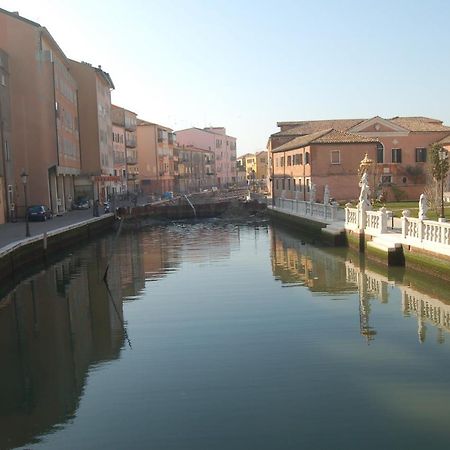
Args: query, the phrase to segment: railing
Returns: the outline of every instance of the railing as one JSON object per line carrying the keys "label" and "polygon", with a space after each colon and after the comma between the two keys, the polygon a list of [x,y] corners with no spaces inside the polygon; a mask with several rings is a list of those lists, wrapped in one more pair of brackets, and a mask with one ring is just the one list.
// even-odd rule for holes
{"label": "railing", "polygon": [[442,222],[438,222],[409,217],[409,211],[404,211],[402,218],[402,234],[403,238],[408,238],[422,242],[433,244],[438,244],[448,246],[450,247],[450,223]]}
{"label": "railing", "polygon": [[387,232],[387,226],[388,212],[384,207],[377,211],[366,210],[366,211],[361,210],[360,207],[354,208],[348,204],[345,209],[345,227],[348,229],[364,229],[368,234],[373,235],[381,234]]}
{"label": "railing", "polygon": [[379,234],[387,232],[387,212],[384,207],[377,211],[366,211],[366,230],[371,234]]}
{"label": "railing", "polygon": [[356,208],[346,207],[345,210],[345,226],[351,228],[357,228],[359,227],[358,220],[358,209]]}
{"label": "railing", "polygon": [[275,199],[275,207],[288,211],[300,216],[318,219],[326,222],[330,222],[342,219],[338,205],[325,205],[321,203],[310,202],[292,199],[280,198]]}

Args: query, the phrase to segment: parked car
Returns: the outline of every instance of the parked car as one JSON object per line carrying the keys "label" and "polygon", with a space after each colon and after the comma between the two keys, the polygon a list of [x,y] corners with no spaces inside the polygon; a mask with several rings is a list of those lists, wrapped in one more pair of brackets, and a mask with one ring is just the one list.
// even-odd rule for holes
{"label": "parked car", "polygon": [[52,211],[46,206],[44,205],[32,205],[27,209],[28,220],[33,221],[45,221],[48,219],[52,219],[53,217]]}
{"label": "parked car", "polygon": [[90,203],[88,199],[84,198],[80,198],[73,203],[72,206],[73,209],[82,210],[91,208],[90,207]]}

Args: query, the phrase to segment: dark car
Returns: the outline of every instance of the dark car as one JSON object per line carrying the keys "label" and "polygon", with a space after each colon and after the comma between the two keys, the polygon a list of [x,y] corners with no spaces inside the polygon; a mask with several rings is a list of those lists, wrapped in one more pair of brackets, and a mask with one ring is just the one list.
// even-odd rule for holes
{"label": "dark car", "polygon": [[28,220],[33,221],[45,221],[48,219],[52,219],[53,215],[51,211],[47,206],[43,205],[34,205],[29,207],[27,212],[28,218]]}
{"label": "dark car", "polygon": [[90,209],[90,203],[88,199],[78,199],[73,203],[72,208],[78,210]]}

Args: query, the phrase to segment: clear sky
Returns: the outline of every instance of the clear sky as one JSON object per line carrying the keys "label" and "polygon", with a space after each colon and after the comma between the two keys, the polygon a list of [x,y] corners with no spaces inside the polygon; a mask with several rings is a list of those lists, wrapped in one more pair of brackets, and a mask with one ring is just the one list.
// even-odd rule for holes
{"label": "clear sky", "polygon": [[0,0],[0,7],[14,11],[47,27],[68,57],[99,65],[112,76],[116,89],[113,93],[113,102],[137,112],[141,118],[179,129],[195,126],[225,126],[228,133],[238,138],[238,155],[265,148],[268,136],[277,130],[276,121],[338,118],[391,117],[397,115],[422,115],[439,118],[450,125],[450,0],[377,0],[255,1],[237,0]]}

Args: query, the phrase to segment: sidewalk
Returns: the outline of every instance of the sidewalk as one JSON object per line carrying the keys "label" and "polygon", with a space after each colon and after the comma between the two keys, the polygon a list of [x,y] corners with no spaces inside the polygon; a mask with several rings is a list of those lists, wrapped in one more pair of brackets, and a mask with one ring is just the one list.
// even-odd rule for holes
{"label": "sidewalk", "polygon": [[[63,227],[90,219],[94,216],[92,208],[87,210],[80,210],[70,211],[61,216],[56,216],[52,219],[45,222],[29,222],[30,236],[34,236]],[[8,223],[0,225],[0,248],[1,248],[11,243],[25,239],[26,230],[24,221],[19,221],[15,223]],[[100,212],[102,212],[102,208],[100,208]]]}

